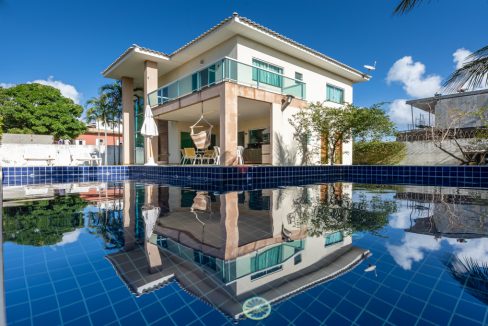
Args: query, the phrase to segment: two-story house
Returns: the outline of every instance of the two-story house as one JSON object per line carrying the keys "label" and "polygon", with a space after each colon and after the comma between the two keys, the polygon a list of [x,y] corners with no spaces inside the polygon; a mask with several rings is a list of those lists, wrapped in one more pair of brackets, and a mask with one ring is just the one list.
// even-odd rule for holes
{"label": "two-story house", "polygon": [[[293,136],[294,130],[289,121],[296,112],[306,106],[308,102],[324,102],[328,105],[339,105],[353,101],[353,84],[369,80],[369,76],[235,13],[228,18],[172,53],[168,54],[135,45],[130,47],[103,72],[104,77],[121,80],[123,89],[124,153],[124,164],[135,164],[135,136],[134,89],[142,88],[144,101],[151,107],[158,124],[160,136],[152,139],[152,148],[160,163],[176,164],[180,162],[182,148],[193,146],[189,127],[203,115],[212,126],[212,145],[219,146],[221,155],[220,164],[229,165],[235,163],[237,146],[245,147],[245,163],[264,163],[276,165],[295,165],[301,162]],[[352,142],[347,142],[342,148],[342,164],[352,164]]]}

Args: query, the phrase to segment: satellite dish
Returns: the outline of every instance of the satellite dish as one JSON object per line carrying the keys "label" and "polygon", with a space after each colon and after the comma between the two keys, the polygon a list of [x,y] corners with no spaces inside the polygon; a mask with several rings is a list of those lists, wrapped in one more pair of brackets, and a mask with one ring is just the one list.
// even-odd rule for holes
{"label": "satellite dish", "polygon": [[376,61],[375,61],[373,66],[369,65],[364,65],[363,67],[369,71],[374,71],[376,68]]}

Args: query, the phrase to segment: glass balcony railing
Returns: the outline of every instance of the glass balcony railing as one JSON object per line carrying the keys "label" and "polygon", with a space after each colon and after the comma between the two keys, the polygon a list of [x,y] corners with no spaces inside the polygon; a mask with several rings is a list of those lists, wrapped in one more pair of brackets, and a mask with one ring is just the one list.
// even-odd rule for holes
{"label": "glass balcony railing", "polygon": [[148,102],[151,107],[163,104],[170,101],[224,81],[232,81],[242,85],[254,87],[265,90],[286,95],[292,95],[297,98],[301,99],[305,99],[306,86],[304,82],[291,78],[286,77],[278,73],[242,63],[229,58],[225,58],[192,74],[175,81],[153,92],[148,95]]}

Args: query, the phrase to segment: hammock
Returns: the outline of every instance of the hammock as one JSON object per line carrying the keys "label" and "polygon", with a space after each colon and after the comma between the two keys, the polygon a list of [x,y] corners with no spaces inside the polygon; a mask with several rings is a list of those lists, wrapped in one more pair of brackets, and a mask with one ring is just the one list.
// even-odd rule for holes
{"label": "hammock", "polygon": [[[190,135],[196,148],[199,150],[203,150],[208,148],[210,146],[211,142],[211,133],[213,126],[204,118],[203,113],[200,118],[196,123],[191,126],[190,127]],[[208,128],[199,132],[195,132],[194,128],[195,129],[198,128],[202,128],[202,126],[198,126],[198,124],[202,121],[206,123]]]}

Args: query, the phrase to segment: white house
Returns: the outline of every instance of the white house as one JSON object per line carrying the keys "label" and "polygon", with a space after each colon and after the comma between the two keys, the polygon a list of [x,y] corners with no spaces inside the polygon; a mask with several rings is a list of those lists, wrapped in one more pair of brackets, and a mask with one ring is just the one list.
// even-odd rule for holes
{"label": "white house", "polygon": [[[306,106],[308,102],[325,101],[330,105],[353,101],[353,84],[369,80],[369,76],[340,62],[239,15],[234,14],[169,55],[136,45],[130,47],[102,72],[105,77],[122,81],[124,119],[124,164],[134,163],[135,130],[134,121],[134,88],[143,88],[146,101],[151,107],[158,124],[160,136],[152,139],[152,147],[159,163],[180,163],[181,148],[193,147],[189,127],[202,116],[213,126],[211,144],[220,148],[220,163],[224,165],[235,165],[237,146],[244,146],[244,163],[251,164],[295,165],[301,162],[293,136],[293,129],[288,121],[295,112]],[[342,164],[351,164],[352,142],[342,146]]]}

